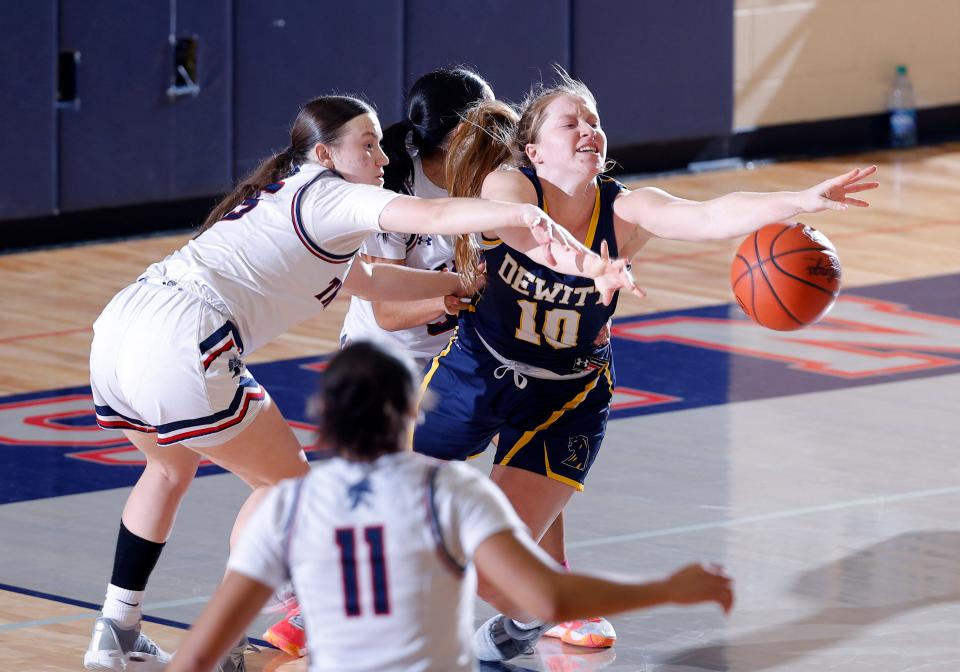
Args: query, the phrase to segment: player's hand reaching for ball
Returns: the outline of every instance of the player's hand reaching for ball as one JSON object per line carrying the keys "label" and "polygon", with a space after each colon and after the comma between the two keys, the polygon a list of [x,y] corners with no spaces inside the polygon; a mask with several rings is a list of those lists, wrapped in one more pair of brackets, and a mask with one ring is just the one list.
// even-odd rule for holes
{"label": "player's hand reaching for ball", "polygon": [[801,201],[800,206],[802,212],[814,213],[829,209],[834,210],[846,210],[848,206],[861,207],[869,207],[869,202],[850,195],[879,187],[879,182],[875,181],[864,182],[863,180],[877,172],[877,165],[865,168],[856,168],[844,174],[824,181],[800,193]]}
{"label": "player's hand reaching for ball", "polygon": [[683,567],[666,579],[665,584],[670,601],[676,604],[686,605],[709,601],[716,602],[722,607],[725,613],[729,613],[733,605],[733,583],[731,578],[725,574],[722,567],[716,564],[706,564],[698,563]]}
{"label": "player's hand reaching for ball", "polygon": [[535,240],[541,247],[546,263],[551,266],[556,266],[557,262],[553,252],[553,246],[557,244],[561,249],[573,251],[575,262],[578,267],[582,265],[586,250],[572,234],[552,220],[542,209],[530,204],[525,204],[522,219],[523,223],[529,228]]}
{"label": "player's hand reaching for ball", "polygon": [[586,257],[584,264],[584,270],[588,276],[593,278],[596,288],[600,292],[603,305],[610,305],[616,291],[624,289],[641,298],[645,297],[645,293],[638,287],[632,275],[628,260],[620,258],[610,259],[608,243],[604,239],[601,243],[600,255],[596,257]]}

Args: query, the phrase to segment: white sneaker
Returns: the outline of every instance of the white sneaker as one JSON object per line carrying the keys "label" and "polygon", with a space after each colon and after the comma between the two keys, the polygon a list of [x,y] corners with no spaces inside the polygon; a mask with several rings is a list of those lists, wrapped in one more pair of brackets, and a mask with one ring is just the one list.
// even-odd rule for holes
{"label": "white sneaker", "polygon": [[539,638],[551,626],[547,624],[528,629],[519,628],[509,617],[498,614],[485,622],[474,634],[474,647],[478,660],[485,662],[492,662],[509,660],[518,656],[533,653],[534,645]]}
{"label": "white sneaker", "polygon": [[131,629],[120,628],[112,618],[100,617],[95,622],[91,641],[84,655],[84,667],[88,670],[95,670],[105,672],[123,672],[127,670],[143,672],[151,672],[163,670],[172,657],[157,646],[150,638],[143,634],[139,623]]}

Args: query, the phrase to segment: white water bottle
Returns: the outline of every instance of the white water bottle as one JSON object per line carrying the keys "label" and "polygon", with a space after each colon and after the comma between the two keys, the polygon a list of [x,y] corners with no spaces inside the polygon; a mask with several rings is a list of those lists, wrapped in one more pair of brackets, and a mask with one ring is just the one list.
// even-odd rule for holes
{"label": "white water bottle", "polygon": [[914,90],[908,76],[906,65],[898,65],[888,102],[891,142],[893,147],[910,147],[917,144],[917,132],[916,109]]}

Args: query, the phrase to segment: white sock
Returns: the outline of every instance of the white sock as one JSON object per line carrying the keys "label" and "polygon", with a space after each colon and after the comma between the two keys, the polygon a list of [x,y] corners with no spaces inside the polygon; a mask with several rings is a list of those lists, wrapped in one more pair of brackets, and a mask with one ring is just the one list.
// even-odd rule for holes
{"label": "white sock", "polygon": [[145,591],[130,591],[109,583],[102,611],[102,615],[115,621],[120,628],[127,629],[133,628],[140,622],[142,615],[142,602]]}

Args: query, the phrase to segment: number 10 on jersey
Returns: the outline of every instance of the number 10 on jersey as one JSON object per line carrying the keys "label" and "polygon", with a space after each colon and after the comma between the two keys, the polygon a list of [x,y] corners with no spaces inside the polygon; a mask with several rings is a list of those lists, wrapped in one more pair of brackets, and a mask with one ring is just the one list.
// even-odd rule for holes
{"label": "number 10 on jersey", "polygon": [[520,309],[520,318],[518,327],[515,332],[515,338],[539,346],[541,342],[541,334],[546,343],[555,349],[563,349],[577,346],[580,315],[577,311],[567,309],[555,308],[545,310],[543,316],[543,326],[539,333],[536,326],[538,307],[538,302],[518,299],[517,303]]}

